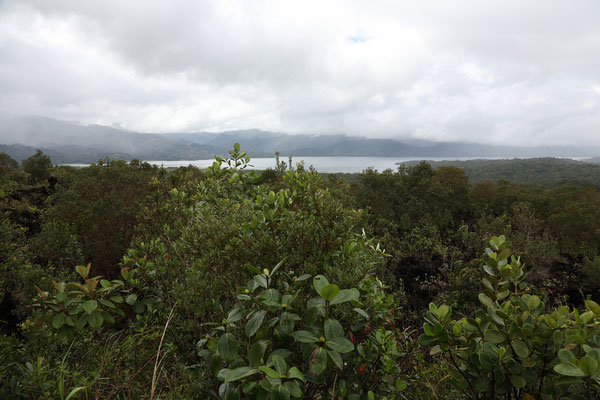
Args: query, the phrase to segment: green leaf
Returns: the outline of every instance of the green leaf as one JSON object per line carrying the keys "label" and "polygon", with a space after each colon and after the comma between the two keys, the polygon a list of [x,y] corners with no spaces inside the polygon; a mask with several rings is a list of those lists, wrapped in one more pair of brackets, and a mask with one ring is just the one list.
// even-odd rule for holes
{"label": "green leaf", "polygon": [[299,342],[304,343],[313,343],[318,341],[318,338],[312,333],[308,331],[304,331],[303,330],[299,331],[295,331],[293,335],[295,339]]}
{"label": "green leaf", "polygon": [[517,354],[521,359],[527,359],[530,353],[528,346],[522,341],[517,339],[518,340],[514,340],[512,344],[514,349]]}
{"label": "green leaf", "polygon": [[570,350],[566,349],[560,349],[558,353],[558,357],[560,361],[564,363],[568,363],[576,359],[574,355]]}
{"label": "green leaf", "polygon": [[312,275],[310,274],[304,274],[300,276],[295,279],[296,283],[297,282],[303,281],[309,279]]}
{"label": "green leaf", "polygon": [[85,325],[88,321],[88,316],[89,315],[85,314],[81,316],[80,316],[76,322],[75,324],[75,328],[78,330],[82,330]]}
{"label": "green leaf", "polygon": [[287,364],[283,358],[277,355],[273,355],[272,359],[275,369],[277,372],[281,377],[285,377],[286,372],[288,368]]}
{"label": "green leaf", "polygon": [[287,378],[290,379],[297,379],[303,381],[301,382],[305,382],[305,378],[304,376],[298,368],[294,366],[295,367],[291,367],[287,372]]}
{"label": "green leaf", "polygon": [[309,369],[313,375],[319,375],[326,369],[327,361],[327,354],[325,348],[317,347],[311,355],[309,363]]}
{"label": "green leaf", "polygon": [[332,350],[328,350],[327,352],[329,356],[329,357],[332,361],[339,369],[343,369],[343,361],[340,354],[337,352]]}
{"label": "green leaf", "polygon": [[325,337],[329,340],[338,337],[344,337],[344,331],[342,325],[337,320],[329,318],[324,323],[324,329]]}
{"label": "green leaf", "polygon": [[238,345],[237,341],[232,333],[224,333],[220,338],[218,342],[218,351],[220,356],[226,361],[233,361],[237,357],[238,351]]}
{"label": "green leaf", "polygon": [[267,281],[265,277],[261,275],[256,275],[254,278],[254,280],[257,285],[262,287],[266,289],[268,287],[267,285]]}
{"label": "green leaf", "polygon": [[56,329],[58,329],[64,325],[66,317],[65,314],[61,313],[54,316],[52,320],[52,326]]}
{"label": "green leaf", "polygon": [[124,300],[122,296],[118,295],[116,296],[109,297],[111,298],[109,299],[116,303],[123,303]]}
{"label": "green leaf", "polygon": [[330,303],[331,305],[340,304],[349,301],[358,301],[359,299],[359,293],[358,289],[354,288],[350,289],[346,289],[340,290],[338,294]]}
{"label": "green leaf", "polygon": [[484,336],[485,340],[491,343],[498,344],[502,343],[506,340],[504,336],[500,334],[500,332],[496,330],[492,329],[488,329],[484,332]]}
{"label": "green leaf", "polygon": [[584,373],[588,376],[592,376],[598,369],[598,361],[591,357],[585,356],[579,360],[579,366]]}
{"label": "green leaf", "polygon": [[338,294],[340,290],[338,286],[334,284],[328,284],[321,289],[320,296],[325,300],[331,300],[335,298]]}
{"label": "green leaf", "polygon": [[585,303],[586,308],[591,311],[598,316],[600,316],[600,305],[599,305],[595,302],[592,300],[586,300]]}
{"label": "green leaf", "polygon": [[291,396],[298,398],[302,397],[302,391],[297,381],[288,381],[284,383],[284,385],[288,390]]}
{"label": "green leaf", "polygon": [[251,337],[255,334],[262,324],[265,317],[268,312],[264,310],[261,310],[254,313],[249,319],[246,324],[245,328],[245,332],[246,336]]}
{"label": "green leaf", "polygon": [[249,363],[251,367],[256,367],[263,363],[263,359],[266,349],[268,345],[268,341],[264,340],[259,340],[252,345],[248,353]]}
{"label": "green leaf", "polygon": [[290,334],[293,331],[295,322],[294,319],[291,314],[287,312],[283,312],[281,315],[280,320],[280,325],[282,332],[286,334]]}
{"label": "green leaf", "polygon": [[97,309],[98,303],[96,300],[89,300],[85,302],[84,302],[82,306],[84,310],[87,314],[91,314],[93,311]]}
{"label": "green leaf", "polygon": [[346,353],[350,352],[354,350],[354,346],[351,341],[348,340],[342,337],[336,337],[326,341],[326,345],[331,349],[340,353]]}
{"label": "green leaf", "polygon": [[538,307],[541,302],[541,300],[538,296],[532,295],[528,297],[527,304],[529,310],[533,310]]}
{"label": "green leaf", "polygon": [[65,398],[65,400],[69,400],[79,392],[82,390],[83,390],[87,387],[83,386],[79,386],[81,387],[77,387],[73,388]]}
{"label": "green leaf", "polygon": [[354,308],[353,310],[362,316],[366,319],[369,320],[369,316],[367,312],[362,309],[357,307],[358,308]]}
{"label": "green leaf", "polygon": [[562,375],[574,377],[583,377],[587,376],[585,372],[575,365],[571,363],[567,363],[563,362],[554,366],[554,371]]}
{"label": "green leaf", "polygon": [[244,366],[245,367],[240,367],[233,370],[230,370],[225,376],[225,382],[231,382],[236,381],[255,374],[259,372],[259,370],[255,368]]}
{"label": "green leaf", "polygon": [[103,318],[101,312],[97,310],[94,310],[88,317],[88,324],[94,329],[98,329],[102,326],[103,320]]}
{"label": "green leaf", "polygon": [[478,297],[481,303],[488,307],[490,307],[495,308],[496,306],[492,300],[486,295],[483,293],[479,293]]}
{"label": "green leaf", "polygon": [[438,318],[443,321],[446,318],[450,316],[451,312],[451,308],[445,304],[442,304],[438,309],[436,315],[437,313]]}
{"label": "green leaf", "polygon": [[229,323],[233,323],[237,322],[241,320],[245,317],[245,310],[242,308],[233,308],[228,314],[227,321]]}
{"label": "green leaf", "polygon": [[271,393],[271,399],[274,400],[289,400],[290,398],[290,392],[284,385],[280,384],[279,385],[275,385],[272,392]]}
{"label": "green leaf", "polygon": [[281,376],[278,372],[271,368],[266,366],[260,366],[259,369],[260,370],[265,373],[268,377],[275,378],[281,378]]}
{"label": "green leaf", "polygon": [[327,278],[322,275],[318,275],[313,278],[313,286],[317,293],[318,294],[320,295],[322,289],[329,284]]}
{"label": "green leaf", "polygon": [[132,305],[136,302],[137,298],[137,295],[135,294],[131,294],[126,297],[125,302],[130,305]]}
{"label": "green leaf", "polygon": [[273,269],[270,274],[270,276],[273,276],[277,271],[283,264],[287,257],[284,257]]}
{"label": "green leaf", "polygon": [[522,376],[510,375],[510,379],[512,386],[518,389],[521,388],[525,387],[527,383],[524,378],[520,377]]}

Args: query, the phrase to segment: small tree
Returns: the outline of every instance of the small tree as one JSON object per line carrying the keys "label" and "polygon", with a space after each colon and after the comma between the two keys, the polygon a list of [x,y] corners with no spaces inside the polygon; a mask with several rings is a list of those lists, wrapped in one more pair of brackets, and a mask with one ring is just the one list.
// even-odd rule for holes
{"label": "small tree", "polygon": [[0,152],[0,177],[9,174],[16,172],[19,168],[19,165],[17,161],[16,161],[11,157],[7,154],[2,152],[1,154]]}
{"label": "small tree", "polygon": [[50,170],[52,166],[50,157],[45,154],[40,150],[38,148],[37,153],[22,161],[23,170],[30,175],[30,179],[35,183],[39,183],[47,180],[50,176]]}

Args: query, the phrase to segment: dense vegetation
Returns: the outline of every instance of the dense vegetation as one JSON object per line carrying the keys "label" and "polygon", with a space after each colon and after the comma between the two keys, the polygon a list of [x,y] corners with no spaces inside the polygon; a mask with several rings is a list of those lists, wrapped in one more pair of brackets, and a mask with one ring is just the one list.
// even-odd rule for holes
{"label": "dense vegetation", "polygon": [[600,306],[596,303],[600,284],[600,195],[594,187],[546,182],[541,186],[500,180],[472,183],[460,168],[422,163],[382,172],[368,170],[349,180],[278,162],[276,168],[259,173],[245,169],[250,159],[236,144],[227,159],[218,158],[206,171],[191,167],[167,170],[134,160],[130,162],[103,160],[87,168],[53,167],[49,158],[41,151],[20,163],[0,153],[0,399],[57,399],[336,398],[360,399],[481,398],[530,399],[593,398],[600,396]]}

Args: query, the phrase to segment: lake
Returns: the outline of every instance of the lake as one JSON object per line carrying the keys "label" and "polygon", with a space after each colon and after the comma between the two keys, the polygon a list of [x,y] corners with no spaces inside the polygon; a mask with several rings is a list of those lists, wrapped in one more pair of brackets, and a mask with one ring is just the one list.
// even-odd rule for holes
{"label": "lake", "polygon": [[[367,168],[371,167],[379,171],[387,169],[396,169],[397,163],[401,163],[409,161],[421,160],[421,158],[415,157],[347,157],[343,156],[321,157],[306,157],[298,156],[293,158],[294,166],[297,162],[304,161],[305,167],[313,166],[318,172],[335,173],[352,173],[361,172]],[[201,168],[205,168],[213,164],[214,159],[208,160],[180,161],[146,161],[152,164],[167,167],[178,167],[192,165]],[[250,162],[252,169],[262,170],[275,167],[275,157],[271,158],[252,158]],[[475,159],[496,159],[498,158],[480,157],[430,157],[426,160],[439,161],[459,161]],[[280,160],[287,163],[288,157],[281,157]]]}
{"label": "lake", "polygon": [[[328,173],[354,173],[361,172],[367,168],[371,167],[379,171],[387,169],[396,169],[396,164],[411,161],[427,160],[436,161],[461,161],[479,159],[493,160],[502,158],[484,157],[430,157],[426,158],[412,157],[349,157],[343,156],[321,157],[306,157],[298,156],[293,158],[294,166],[297,162],[304,161],[306,167],[314,166],[317,171]],[[214,159],[209,159],[205,160],[160,161],[146,161],[149,163],[167,168],[172,167],[178,167],[192,165],[201,168],[205,168],[213,164]],[[252,158],[250,163],[253,169],[257,169],[262,170],[275,167],[275,157],[271,158]],[[83,167],[90,164],[68,164],[77,167]],[[287,163],[288,159],[285,156],[279,159]],[[572,157],[575,159],[580,159],[580,157]]]}

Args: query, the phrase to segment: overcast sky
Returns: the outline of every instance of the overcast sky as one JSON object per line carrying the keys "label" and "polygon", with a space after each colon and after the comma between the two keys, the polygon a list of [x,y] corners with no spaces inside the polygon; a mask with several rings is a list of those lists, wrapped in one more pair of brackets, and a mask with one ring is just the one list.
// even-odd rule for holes
{"label": "overcast sky", "polygon": [[600,143],[600,0],[404,1],[291,1],[75,0],[0,0],[0,110],[11,113],[33,114],[149,132],[212,131],[253,128],[291,133],[344,133],[371,137],[410,138],[530,145]]}

